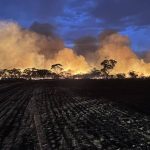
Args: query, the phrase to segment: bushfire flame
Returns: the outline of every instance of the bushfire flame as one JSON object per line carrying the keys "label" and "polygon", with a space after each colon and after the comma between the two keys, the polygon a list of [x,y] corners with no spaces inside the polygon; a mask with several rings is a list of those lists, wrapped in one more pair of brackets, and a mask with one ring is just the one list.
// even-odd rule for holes
{"label": "bushfire flame", "polygon": [[[99,41],[99,47],[96,51],[88,53],[88,58],[82,55],[78,55],[73,49],[65,48],[61,48],[55,51],[50,49],[53,47],[53,44],[58,45],[62,44],[60,40],[51,38],[40,34],[35,32],[28,29],[24,29],[16,23],[12,22],[0,21],[0,68],[3,69],[8,68],[6,69],[18,68],[22,69],[29,68],[42,68],[49,69],[52,64],[58,63],[62,64],[65,71],[71,70],[72,74],[86,73],[90,71],[93,67],[100,69],[100,63],[105,59],[113,59],[117,61],[117,65],[112,71],[113,74],[120,73],[127,73],[132,70],[136,72],[140,75],[143,74],[146,76],[150,76],[150,63],[146,63],[143,59],[139,59],[130,47],[130,42],[127,36],[124,36],[117,33],[110,34],[106,36]],[[150,58],[149,52],[145,59],[149,62]],[[44,53],[45,48],[49,52]],[[90,57],[91,54],[91,59]]]}

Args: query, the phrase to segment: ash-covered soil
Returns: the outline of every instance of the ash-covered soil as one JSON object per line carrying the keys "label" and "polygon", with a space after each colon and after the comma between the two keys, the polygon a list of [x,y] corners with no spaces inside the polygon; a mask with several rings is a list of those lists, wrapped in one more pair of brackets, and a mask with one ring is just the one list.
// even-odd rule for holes
{"label": "ash-covered soil", "polygon": [[149,86],[149,80],[145,81],[108,81],[100,81],[86,80],[82,81],[78,80],[74,81],[62,80],[64,81],[6,81],[0,82],[0,149],[3,150],[102,150],[100,149],[109,150],[150,150],[150,118],[148,108],[149,103],[147,98],[149,98],[148,88]]}

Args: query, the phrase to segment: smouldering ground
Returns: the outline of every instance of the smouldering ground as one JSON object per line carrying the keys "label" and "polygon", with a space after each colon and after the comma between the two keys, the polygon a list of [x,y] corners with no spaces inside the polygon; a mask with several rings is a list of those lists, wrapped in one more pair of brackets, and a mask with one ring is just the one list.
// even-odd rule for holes
{"label": "smouldering ground", "polygon": [[0,149],[2,150],[6,149],[17,150],[33,150],[31,149],[40,150],[38,149],[47,150],[87,150],[98,150],[96,149],[114,150],[118,149],[123,150],[131,149],[136,150],[146,150],[150,149],[150,117],[128,109],[121,107],[115,103],[103,98],[93,98],[86,96],[82,96],[69,88],[64,88],[56,86],[51,86],[48,84],[27,84],[22,82],[18,83],[1,83],[0,86]]}

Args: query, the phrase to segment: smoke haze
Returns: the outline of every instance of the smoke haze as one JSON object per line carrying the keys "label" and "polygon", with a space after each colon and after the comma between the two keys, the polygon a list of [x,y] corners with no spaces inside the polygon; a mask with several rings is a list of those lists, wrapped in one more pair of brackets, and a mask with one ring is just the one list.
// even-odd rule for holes
{"label": "smoke haze", "polygon": [[150,53],[145,54],[144,59],[139,59],[137,55],[134,53],[130,47],[130,41],[127,36],[121,35],[115,31],[106,31],[101,34],[100,37],[95,38],[93,37],[84,37],[75,41],[74,51],[73,49],[65,48],[63,40],[59,36],[55,34],[55,27],[49,24],[45,24],[35,23],[28,29],[24,29],[16,23],[12,22],[0,21],[0,68],[4,69],[5,68],[22,68],[20,69],[29,68],[45,68],[49,69],[52,64],[58,63],[62,64],[65,71],[71,70],[73,74],[89,72],[93,67],[100,68],[100,63],[105,59],[114,59],[118,62],[112,73],[127,73],[133,70],[140,74],[150,75]]}
{"label": "smoke haze", "polygon": [[130,41],[128,37],[126,36],[124,36],[114,32],[115,33],[108,34],[104,36],[104,32],[102,35],[103,35],[103,38],[100,38],[100,47],[98,51],[99,58],[98,56],[99,61],[101,61],[105,59],[105,58],[114,59],[118,62],[116,66],[113,71],[114,73],[118,73],[120,72],[124,73],[128,73],[128,72],[133,70],[140,74],[145,73],[143,74],[148,75],[150,72],[150,64],[147,63],[147,64],[141,59],[138,58],[138,57],[133,51],[130,46]]}
{"label": "smoke haze", "polygon": [[[30,68],[34,67],[39,68],[47,68],[49,69],[52,64],[57,63],[62,63],[62,66],[63,64],[65,70],[71,70],[74,72],[84,72],[88,67],[87,63],[84,58],[83,56],[79,56],[74,53],[73,50],[64,48],[64,44],[62,40],[61,40],[51,32],[48,33],[50,34],[45,35],[46,32],[49,28],[49,26],[45,26],[48,27],[43,33],[44,27],[42,24],[34,24],[29,30],[25,29],[22,29],[17,23],[1,21],[0,24],[0,68],[22,68],[22,69],[26,68]],[[84,70],[82,70],[83,67]]]}

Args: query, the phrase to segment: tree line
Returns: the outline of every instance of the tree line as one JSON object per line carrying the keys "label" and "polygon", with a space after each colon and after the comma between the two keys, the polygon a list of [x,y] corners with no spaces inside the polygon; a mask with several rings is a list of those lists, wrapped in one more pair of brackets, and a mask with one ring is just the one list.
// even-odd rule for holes
{"label": "tree line", "polygon": [[[73,79],[110,79],[112,78],[125,79],[127,74],[121,73],[114,75],[110,74],[110,73],[114,68],[117,63],[117,61],[112,59],[106,59],[101,62],[102,69],[93,68],[89,73],[83,74],[79,74],[73,75],[72,76],[71,71],[64,71],[63,66],[62,64],[53,64],[49,70],[47,69],[28,68],[23,70],[14,68],[15,69],[1,69],[0,72],[0,78],[3,79],[10,79],[8,78],[15,79],[21,78],[26,79],[64,79],[68,78]],[[134,71],[132,71],[127,75],[131,78],[138,78],[138,74]]]}

